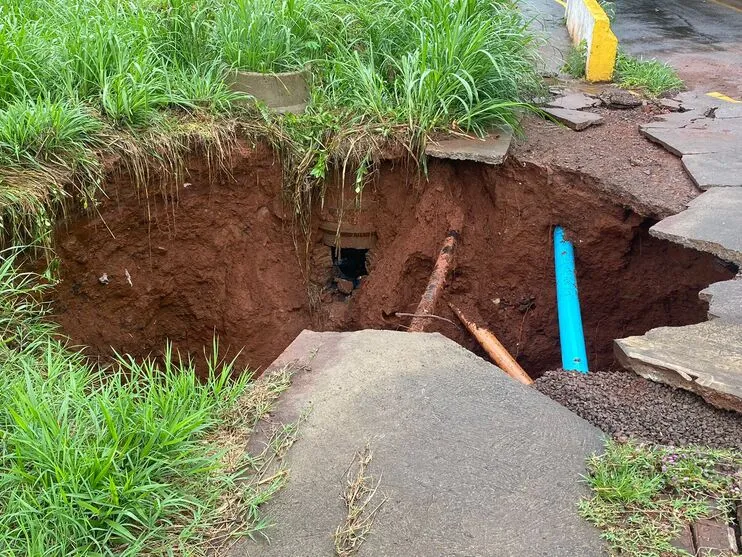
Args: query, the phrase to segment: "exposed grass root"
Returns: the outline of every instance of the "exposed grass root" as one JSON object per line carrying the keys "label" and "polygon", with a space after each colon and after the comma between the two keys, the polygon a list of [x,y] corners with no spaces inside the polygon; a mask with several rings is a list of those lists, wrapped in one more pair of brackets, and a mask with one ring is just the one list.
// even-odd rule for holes
{"label": "exposed grass root", "polygon": [[372,459],[372,453],[369,443],[364,449],[356,453],[346,475],[346,484],[342,494],[347,510],[346,518],[337,528],[334,536],[335,542],[335,553],[337,557],[351,557],[357,553],[371,531],[375,519],[382,506],[386,501],[386,496],[377,505],[374,499],[378,491],[381,479],[374,484],[373,478],[366,473]]}
{"label": "exposed grass root", "polygon": [[629,443],[622,445],[610,440],[603,455],[589,458],[587,481],[594,495],[580,503],[580,514],[601,530],[614,555],[633,557],[688,555],[671,544],[685,525],[702,518],[720,517],[728,520],[742,492],[742,453],[735,450],[715,450],[702,447],[688,447],[680,448]]}

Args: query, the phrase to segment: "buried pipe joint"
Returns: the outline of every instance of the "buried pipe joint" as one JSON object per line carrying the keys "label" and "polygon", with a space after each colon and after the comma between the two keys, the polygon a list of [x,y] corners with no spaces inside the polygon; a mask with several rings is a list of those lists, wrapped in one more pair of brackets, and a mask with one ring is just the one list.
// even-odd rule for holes
{"label": "buried pipe joint", "polygon": [[573,244],[564,237],[564,230],[561,226],[557,226],[554,231],[554,244],[557,304],[559,329],[563,369],[588,373],[588,366],[578,293]]}

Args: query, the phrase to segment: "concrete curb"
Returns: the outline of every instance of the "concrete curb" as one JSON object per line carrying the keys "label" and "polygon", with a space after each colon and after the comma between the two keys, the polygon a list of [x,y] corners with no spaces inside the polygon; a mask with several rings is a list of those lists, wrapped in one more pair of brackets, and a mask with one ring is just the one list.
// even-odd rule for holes
{"label": "concrete curb", "polygon": [[617,54],[618,41],[611,29],[608,16],[596,0],[568,0],[566,10],[567,27],[574,44],[578,45],[584,40],[587,46],[586,79],[593,82],[608,81],[612,79]]}

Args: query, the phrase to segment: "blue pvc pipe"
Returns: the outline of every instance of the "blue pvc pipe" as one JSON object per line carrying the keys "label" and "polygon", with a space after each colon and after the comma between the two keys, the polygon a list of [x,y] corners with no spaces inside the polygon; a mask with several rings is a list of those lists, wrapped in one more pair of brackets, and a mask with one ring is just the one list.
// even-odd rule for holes
{"label": "blue pvc pipe", "polygon": [[588,366],[578,293],[574,259],[574,251],[572,243],[565,239],[563,227],[557,226],[554,231],[554,246],[558,317],[562,359],[562,365],[564,369],[588,373]]}

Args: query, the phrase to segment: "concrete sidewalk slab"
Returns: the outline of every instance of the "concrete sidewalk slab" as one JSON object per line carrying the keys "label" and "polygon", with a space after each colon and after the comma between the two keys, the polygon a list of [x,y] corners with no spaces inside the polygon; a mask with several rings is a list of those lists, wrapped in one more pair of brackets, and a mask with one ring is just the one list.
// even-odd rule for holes
{"label": "concrete sidewalk slab", "polygon": [[380,483],[378,499],[387,498],[359,555],[368,557],[509,556],[591,556],[605,555],[598,532],[577,516],[577,501],[588,492],[580,480],[586,456],[602,448],[602,434],[580,418],[533,389],[513,381],[499,369],[438,334],[366,330],[346,333],[303,332],[278,360],[277,364],[297,360],[308,366],[283,396],[274,419],[287,423],[310,407],[311,411],[299,430],[300,438],[288,453],[289,483],[265,508],[276,526],[267,532],[272,542],[246,540],[233,550],[232,557],[251,555],[266,557],[316,557],[333,556],[333,534],[347,514],[340,496],[353,455],[369,443],[374,455],[369,472]]}
{"label": "concrete sidewalk slab", "polygon": [[615,350],[618,361],[625,367],[648,379],[692,391],[703,397],[706,401],[719,407],[742,412],[742,325],[719,319],[682,327],[663,327],[651,330],[644,335],[615,340]]}
{"label": "concrete sidewalk slab", "polygon": [[729,322],[742,324],[742,280],[739,276],[734,279],[715,283],[710,285],[699,293],[699,298],[709,303],[708,319],[720,319]]}
{"label": "concrete sidewalk slab", "polygon": [[664,219],[650,228],[650,234],[697,250],[711,253],[729,262],[742,266],[742,188],[712,188],[690,202],[686,210]]}
{"label": "concrete sidewalk slab", "polygon": [[699,188],[704,190],[715,187],[742,187],[742,152],[736,157],[726,157],[715,154],[690,154],[682,157],[682,164],[694,182]]}
{"label": "concrete sidewalk slab", "polygon": [[483,139],[463,137],[456,137],[446,138],[439,141],[430,141],[426,147],[425,154],[435,158],[455,160],[466,160],[495,165],[501,165],[506,158],[512,139],[512,131],[501,131],[489,135]]}
{"label": "concrete sidewalk slab", "polygon": [[543,108],[543,112],[559,122],[576,131],[580,131],[590,126],[595,125],[602,124],[604,120],[600,115],[588,112],[577,110],[572,110],[560,108]]}

